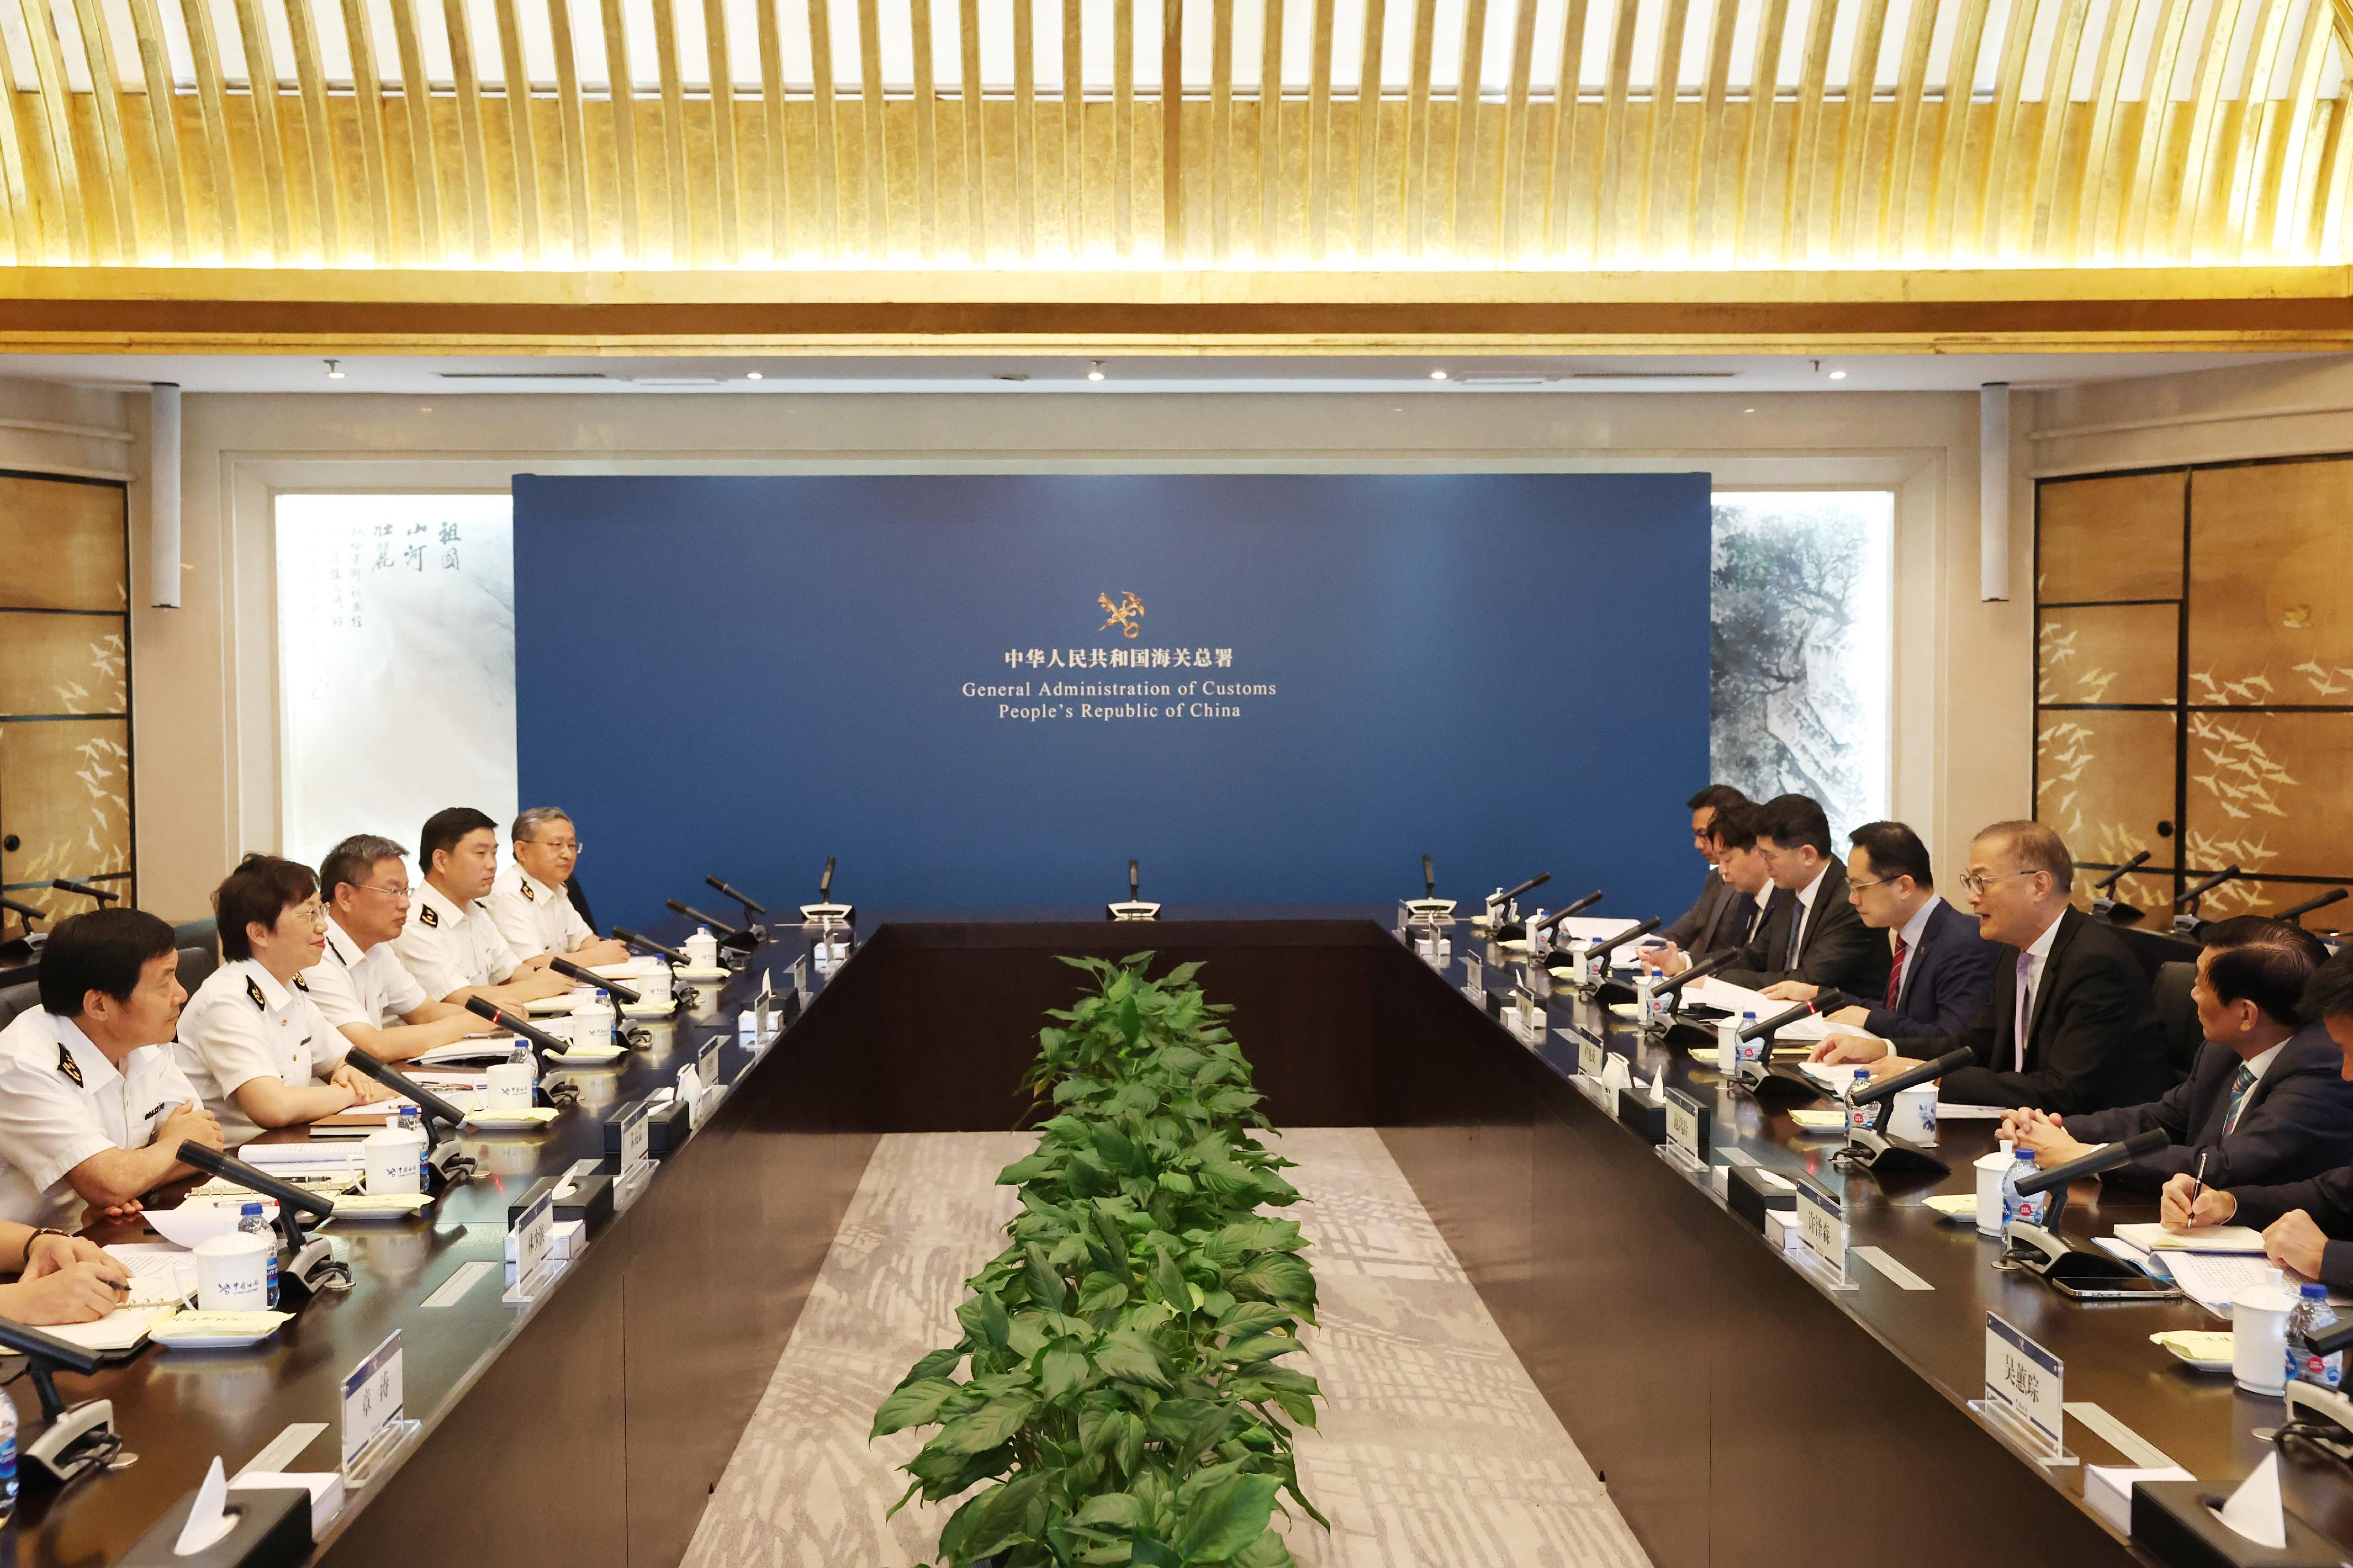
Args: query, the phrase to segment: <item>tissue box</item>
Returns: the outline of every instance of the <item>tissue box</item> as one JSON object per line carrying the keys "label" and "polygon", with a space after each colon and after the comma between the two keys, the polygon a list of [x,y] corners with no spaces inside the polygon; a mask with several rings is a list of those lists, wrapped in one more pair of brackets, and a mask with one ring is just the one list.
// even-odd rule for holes
{"label": "tissue box", "polygon": [[[601,1173],[571,1177],[572,1193],[554,1201],[552,1216],[559,1226],[569,1223],[582,1226],[589,1235],[598,1234],[615,1215],[611,1174]],[[511,1232],[524,1212],[542,1196],[562,1185],[562,1178],[543,1178],[508,1205],[507,1225]]]}
{"label": "tissue box", "polygon": [[2131,1535],[2134,1542],[2171,1568],[2335,1568],[2344,1561],[2343,1551],[2293,1513],[2283,1511],[2286,1549],[2276,1552],[2243,1538],[2221,1522],[2212,1510],[2227,1501],[2236,1484],[2191,1481],[2140,1481],[2132,1487]]}
{"label": "tissue box", "polygon": [[1765,1229],[1767,1213],[1770,1210],[1794,1210],[1797,1192],[1793,1184],[1776,1185],[1759,1167],[1734,1166],[1730,1168],[1725,1194],[1728,1206],[1761,1232]]}
{"label": "tissue box", "polygon": [[298,1487],[307,1489],[311,1496],[311,1520],[313,1540],[321,1538],[339,1513],[345,1498],[344,1479],[340,1471],[320,1472],[251,1472],[230,1478],[227,1484],[232,1494],[244,1490],[282,1490]]}
{"label": "tissue box", "polygon": [[1666,1140],[1665,1121],[1666,1105],[1650,1101],[1644,1089],[1622,1089],[1618,1098],[1618,1116],[1620,1122],[1653,1145],[1663,1143]]}
{"label": "tissue box", "polygon": [[185,1557],[174,1550],[196,1497],[195,1489],[183,1495],[115,1562],[115,1568],[296,1568],[310,1558],[313,1551],[312,1495],[305,1487],[297,1486],[280,1489],[234,1489],[228,1502],[238,1517],[227,1535],[203,1551]]}
{"label": "tissue box", "polygon": [[649,1152],[653,1158],[664,1158],[682,1146],[692,1130],[687,1102],[681,1099],[674,1099],[655,1108],[648,1119]]}

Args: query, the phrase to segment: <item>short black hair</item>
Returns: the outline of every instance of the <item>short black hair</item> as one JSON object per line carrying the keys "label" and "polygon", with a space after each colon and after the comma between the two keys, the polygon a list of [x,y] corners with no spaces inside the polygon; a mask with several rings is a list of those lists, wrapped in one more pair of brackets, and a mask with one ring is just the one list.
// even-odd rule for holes
{"label": "short black hair", "polygon": [[2316,967],[2306,984],[2299,1007],[2304,1016],[2313,1021],[2353,1016],[2353,945],[2348,945]]}
{"label": "short black hair", "polygon": [[1918,835],[1905,824],[1894,821],[1878,821],[1862,826],[1849,834],[1852,845],[1867,852],[1873,870],[1878,878],[1891,880],[1899,876],[1909,876],[1920,889],[1930,889],[1934,887],[1929,852]]}
{"label": "short black hair", "polygon": [[38,974],[39,998],[45,1012],[69,1018],[82,1014],[88,992],[99,990],[119,1002],[127,1002],[138,984],[148,962],[176,952],[174,927],[155,915],[130,908],[104,908],[69,917],[57,925],[41,950]]}
{"label": "short black hair", "polygon": [[1704,808],[1713,811],[1720,811],[1731,805],[1748,804],[1747,798],[1743,792],[1732,785],[1717,783],[1709,784],[1691,797],[1686,803],[1686,809],[1695,811]]}
{"label": "short black hair", "polygon": [[1754,847],[1757,837],[1757,808],[1745,799],[1718,808],[1712,819],[1708,830],[1710,837],[1726,848],[1748,849]]}
{"label": "short black hair", "polygon": [[318,880],[322,898],[332,903],[335,889],[342,885],[364,886],[372,875],[375,865],[385,859],[405,859],[407,851],[396,843],[383,837],[364,834],[350,836],[336,845],[321,863]]}
{"label": "short black hair", "polygon": [[1820,804],[1809,796],[1785,793],[1759,805],[1756,832],[1787,848],[1809,844],[1826,858],[1833,853],[1827,816]]}
{"label": "short black hair", "polygon": [[474,831],[489,828],[495,836],[497,825],[491,817],[478,809],[470,807],[448,807],[428,817],[420,832],[418,854],[421,872],[429,872],[435,868],[437,853],[454,849],[461,840]]}
{"label": "short black hair", "polygon": [[2199,937],[2210,955],[2205,971],[2208,985],[2222,1002],[2251,1001],[2274,1022],[2293,1027],[2311,1020],[2304,1006],[2307,986],[2328,955],[2320,940],[2296,925],[2263,916],[2244,915],[2209,923],[2200,929]]}
{"label": "short black hair", "polygon": [[273,929],[286,909],[304,901],[319,891],[317,878],[308,867],[280,858],[249,853],[216,889],[213,900],[220,944],[225,961],[243,961],[253,956],[247,929],[249,922]]}

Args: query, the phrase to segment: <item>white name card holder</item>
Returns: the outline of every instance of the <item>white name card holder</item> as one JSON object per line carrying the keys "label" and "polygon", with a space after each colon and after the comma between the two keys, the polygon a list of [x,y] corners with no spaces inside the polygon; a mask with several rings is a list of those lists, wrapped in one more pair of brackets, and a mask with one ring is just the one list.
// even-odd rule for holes
{"label": "white name card holder", "polygon": [[554,1198],[551,1191],[524,1209],[511,1231],[514,1253],[509,1286],[501,1300],[508,1306],[524,1306],[537,1300],[565,1268],[565,1260],[553,1258]]}
{"label": "white name card holder", "polygon": [[401,1331],[396,1330],[343,1379],[341,1404],[342,1468],[347,1492],[357,1492],[385,1471],[385,1463],[421,1429],[421,1423],[405,1416]]}
{"label": "white name card holder", "polygon": [[805,1009],[810,999],[808,973],[809,966],[807,954],[804,953],[794,960],[790,971],[793,988],[797,994],[800,1006]]}
{"label": "white name card holder", "polygon": [[1486,993],[1483,983],[1483,963],[1479,957],[1466,955],[1464,959],[1465,982],[1461,988],[1462,994],[1483,1011],[1486,1005]]}
{"label": "white name card holder", "polygon": [[1986,1314],[1987,1331],[1983,1398],[1968,1402],[1969,1407],[2000,1436],[2031,1460],[2049,1468],[2073,1467],[2081,1461],[2064,1447],[2063,1363],[1994,1312]]}
{"label": "white name card holder", "polygon": [[1657,1147],[1661,1157],[1693,1179],[1707,1178],[1706,1144],[1708,1114],[1696,1099],[1682,1091],[1669,1088],[1666,1094],[1665,1128],[1667,1140]]}
{"label": "white name card holder", "polygon": [[724,1098],[725,1088],[720,1081],[720,1053],[723,1040],[715,1037],[704,1043],[699,1051],[694,1069],[696,1090],[688,1108],[691,1129],[698,1132],[709,1116]]}
{"label": "white name card holder", "polygon": [[613,1186],[616,1210],[626,1210],[643,1192],[650,1180],[653,1165],[649,1152],[649,1118],[654,1106],[641,1100],[625,1117],[621,1125],[618,1167]]}
{"label": "white name card holder", "polygon": [[1608,1054],[1599,1037],[1580,1029],[1571,1033],[1564,1032],[1564,1037],[1574,1043],[1577,1052],[1577,1072],[1570,1082],[1591,1101],[1614,1116],[1614,1090],[1602,1081]]}
{"label": "white name card holder", "polygon": [[1860,1287],[1848,1278],[1845,1262],[1847,1234],[1841,1200],[1807,1181],[1797,1183],[1796,1227],[1800,1245],[1788,1254],[1793,1265],[1827,1289],[1837,1292],[1854,1291]]}

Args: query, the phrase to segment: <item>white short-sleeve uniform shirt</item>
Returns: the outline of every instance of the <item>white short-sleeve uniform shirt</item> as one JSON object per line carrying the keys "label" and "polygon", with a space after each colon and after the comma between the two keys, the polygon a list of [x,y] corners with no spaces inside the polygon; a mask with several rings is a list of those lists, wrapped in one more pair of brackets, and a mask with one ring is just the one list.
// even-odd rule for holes
{"label": "white short-sleeve uniform shirt", "polygon": [[561,889],[552,889],[512,863],[501,870],[485,901],[502,936],[514,952],[526,957],[543,952],[565,955],[595,938],[595,933]]}
{"label": "white short-sleeve uniform shirt", "polygon": [[71,1168],[109,1149],[132,1150],[147,1146],[163,1118],[200,1096],[175,1061],[170,1044],[138,1047],[117,1068],[73,1020],[35,1007],[0,1031],[0,1219],[71,1230],[82,1225],[83,1201],[66,1178]]}
{"label": "white short-sleeve uniform shirt", "polygon": [[392,945],[406,968],[430,999],[439,1000],[460,989],[501,984],[512,974],[521,962],[480,900],[461,907],[427,881],[418,886],[406,924]]}
{"label": "white short-sleeve uniform shirt", "polygon": [[313,1003],[337,1030],[354,1023],[373,1029],[398,1026],[408,1015],[430,1000],[387,942],[364,950],[331,918],[328,925],[326,951],[320,963],[301,973]]}
{"label": "white short-sleeve uniform shirt", "polygon": [[225,1142],[232,1148],[257,1136],[263,1130],[245,1114],[233,1096],[239,1087],[260,1077],[275,1077],[290,1087],[304,1087],[326,1079],[343,1060],[349,1045],[312,1001],[300,974],[291,986],[282,985],[255,959],[225,964],[206,980],[183,1010],[175,1054],[184,1072],[219,1121]]}

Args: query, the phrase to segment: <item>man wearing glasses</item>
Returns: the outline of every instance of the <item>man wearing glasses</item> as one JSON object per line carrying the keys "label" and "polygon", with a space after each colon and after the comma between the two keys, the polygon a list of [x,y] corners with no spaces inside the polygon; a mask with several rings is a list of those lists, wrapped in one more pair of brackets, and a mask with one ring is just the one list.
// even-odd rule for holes
{"label": "man wearing glasses", "polygon": [[2040,822],[2010,821],[1989,826],[1972,842],[1968,871],[1962,879],[1982,936],[1997,944],[1991,995],[1958,1035],[1885,1038],[1834,1035],[1815,1050],[1817,1060],[1867,1064],[1874,1078],[1889,1076],[1959,1046],[1970,1048],[1977,1061],[1943,1078],[1939,1098],[1953,1102],[2035,1109],[2066,1115],[2154,1101],[2172,1085],[2148,982],[2136,959],[2113,931],[2072,907],[2073,858],[2056,831]]}
{"label": "man wearing glasses", "polygon": [[[383,1060],[405,1061],[490,1027],[455,1003],[428,998],[390,945],[406,921],[412,898],[403,847],[380,836],[354,835],[339,843],[321,864],[320,887],[329,910],[323,956],[301,975],[318,1009],[347,1040]],[[494,1000],[504,1001],[494,987],[488,991]]]}
{"label": "man wearing glasses", "polygon": [[183,1011],[174,1057],[232,1146],[248,1142],[264,1129],[310,1123],[391,1093],[344,1064],[347,1042],[313,1004],[301,973],[321,961],[328,923],[314,875],[306,867],[273,856],[248,855],[217,889],[213,900],[225,963],[203,984]]}
{"label": "man wearing glasses", "polygon": [[1847,896],[1846,869],[1832,851],[1828,820],[1820,804],[1806,796],[1787,793],[1759,805],[1756,820],[1758,850],[1767,862],[1774,890],[1763,921],[1737,966],[1722,973],[1726,983],[1760,990],[1787,980],[1871,996],[1885,989],[1891,956],[1887,943],[1866,927]]}
{"label": "man wearing glasses", "polygon": [[550,953],[581,965],[620,963],[631,959],[628,947],[618,941],[598,938],[568,897],[567,887],[583,849],[574,823],[560,807],[543,806],[522,811],[510,829],[512,863],[499,873],[485,903],[508,945],[519,955]]}

